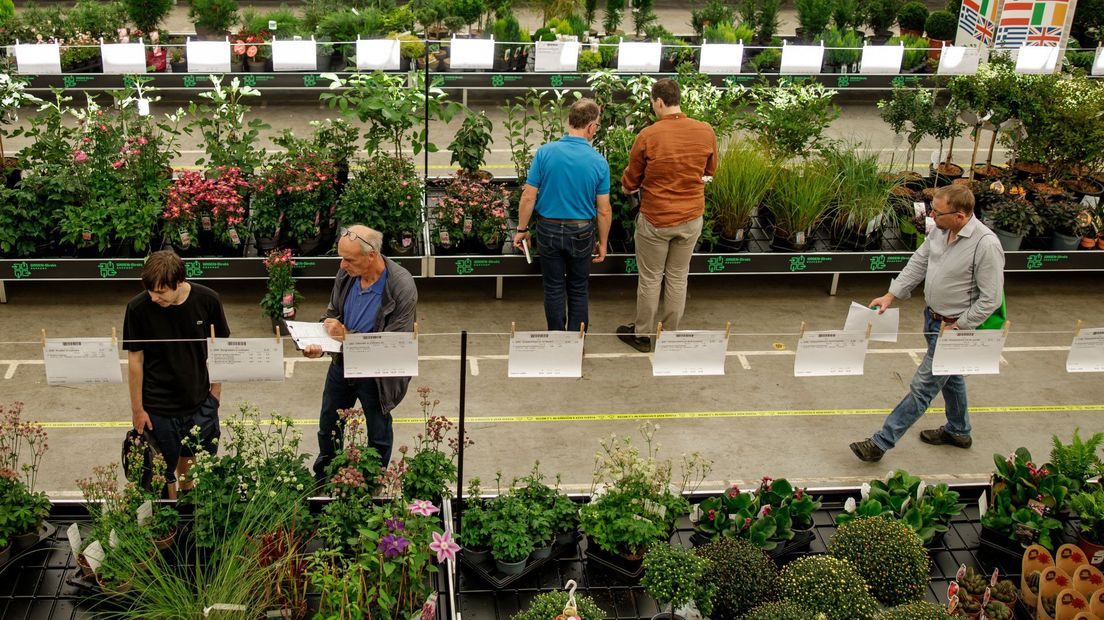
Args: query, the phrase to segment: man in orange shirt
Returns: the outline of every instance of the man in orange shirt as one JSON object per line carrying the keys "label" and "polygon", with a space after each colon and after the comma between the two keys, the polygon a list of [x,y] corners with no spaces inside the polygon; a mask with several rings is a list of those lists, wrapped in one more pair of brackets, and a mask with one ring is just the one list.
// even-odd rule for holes
{"label": "man in orange shirt", "polygon": [[[624,193],[640,192],[640,213],[636,220],[635,241],[636,259],[639,273],[635,322],[616,328],[620,339],[641,352],[649,352],[652,340],[643,334],[654,333],[658,315],[665,329],[676,330],[684,312],[689,263],[696,243],[702,231],[704,208],[704,176],[713,176],[718,158],[716,136],[710,125],[687,117],[681,110],[679,85],[672,79],[660,79],[651,89],[651,104],[658,120],[638,135],[632,148],[628,165],[621,180]],[[659,315],[660,289],[663,293],[663,313]]]}

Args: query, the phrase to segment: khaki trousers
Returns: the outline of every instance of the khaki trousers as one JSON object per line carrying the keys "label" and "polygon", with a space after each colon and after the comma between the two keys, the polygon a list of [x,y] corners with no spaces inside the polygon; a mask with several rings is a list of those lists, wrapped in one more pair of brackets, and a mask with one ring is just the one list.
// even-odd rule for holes
{"label": "khaki trousers", "polygon": [[[635,235],[635,251],[639,275],[636,306],[635,331],[637,335],[655,333],[657,320],[662,321],[664,329],[676,330],[684,313],[687,283],[690,260],[703,226],[703,217],[670,227],[655,227],[642,215],[637,216]],[[662,288],[663,314],[659,314],[659,305]]]}

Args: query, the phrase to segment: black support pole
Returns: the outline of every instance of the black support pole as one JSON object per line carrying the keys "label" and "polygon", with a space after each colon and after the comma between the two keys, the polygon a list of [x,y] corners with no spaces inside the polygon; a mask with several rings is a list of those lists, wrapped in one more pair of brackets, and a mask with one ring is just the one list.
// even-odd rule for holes
{"label": "black support pole", "polygon": [[456,497],[463,503],[465,433],[466,383],[466,374],[468,332],[465,330],[461,332],[460,357],[459,410],[458,433],[459,445],[457,459],[457,488]]}

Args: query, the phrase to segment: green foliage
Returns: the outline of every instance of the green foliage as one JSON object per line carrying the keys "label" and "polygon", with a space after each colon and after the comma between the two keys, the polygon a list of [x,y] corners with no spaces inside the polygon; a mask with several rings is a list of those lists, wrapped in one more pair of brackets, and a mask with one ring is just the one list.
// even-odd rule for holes
{"label": "green foliage", "polygon": [[1043,222],[1036,209],[1034,204],[1021,197],[1006,196],[991,203],[984,213],[994,229],[1003,231],[1016,236],[1023,236],[1042,226]]}
{"label": "green foliage", "polygon": [[712,619],[717,620],[735,620],[755,606],[774,598],[778,569],[773,560],[755,546],[741,539],[721,537],[695,549],[696,554],[710,561],[711,568],[703,578],[714,591]]}
{"label": "green foliage", "polygon": [[44,492],[34,493],[18,478],[0,477],[0,537],[8,539],[21,534],[34,531],[50,511],[50,501]]}
{"label": "green foliage", "polygon": [[703,39],[711,43],[736,43],[740,41],[735,28],[731,23],[713,23],[704,27]]}
{"label": "green foliage", "polygon": [[781,7],[781,0],[759,0],[758,7],[758,13],[755,21],[756,25],[756,35],[758,42],[763,43],[768,41],[772,41],[779,28],[779,14]]}
{"label": "green foliage", "polygon": [[925,136],[937,137],[941,142],[957,134],[963,126],[957,119],[957,105],[939,105],[936,100],[934,91],[923,89],[912,89],[895,85],[890,100],[880,100],[877,105],[882,119],[898,134],[906,134],[909,147],[906,167],[911,167],[915,160],[915,149]]}
{"label": "green foliage", "polygon": [[679,84],[681,97],[680,108],[689,117],[704,122],[712,127],[718,142],[722,142],[735,131],[745,100],[745,91],[741,89],[722,89],[713,85],[708,76],[684,65],[680,66],[676,80]]}
{"label": "green foliage", "polygon": [[1098,44],[1104,44],[1104,0],[1081,0],[1076,7],[1073,22],[1073,34],[1081,40],[1092,41]]}
{"label": "green foliage", "polygon": [[761,149],[744,140],[731,142],[719,161],[712,182],[706,185],[706,207],[716,221],[718,229],[729,239],[735,238],[738,231],[747,228],[754,210],[759,207],[772,187],[779,169],[774,160]]}
{"label": "green foliage", "polygon": [[755,492],[743,493],[735,485],[720,495],[708,498],[695,507],[691,518],[697,532],[710,537],[724,536],[745,539],[758,548],[770,550],[794,537],[793,527],[811,527],[811,515],[820,505],[820,500],[815,500],[802,489],[794,489],[786,479],[773,479],[764,476]]}
{"label": "green foliage", "polygon": [[862,24],[863,15],[859,0],[836,0],[832,15],[832,22],[836,29],[846,31],[859,29]]}
{"label": "green foliage", "polygon": [[901,9],[898,15],[898,23],[903,30],[905,29],[920,32],[925,30],[926,23],[929,16],[929,11],[923,3],[916,0],[912,0],[904,5]]}
{"label": "green foliage", "polygon": [[580,73],[590,73],[600,68],[603,61],[601,53],[588,49],[584,49],[580,51],[577,64],[577,71]]}
{"label": "green foliage", "polygon": [[1104,490],[1099,484],[1085,488],[1086,490],[1072,497],[1070,504],[1072,511],[1078,514],[1081,531],[1085,537],[1099,544],[1104,544]]}
{"label": "green foliage", "polygon": [[[279,9],[263,13],[259,13],[252,9],[248,9],[242,16],[241,23],[243,33],[256,33],[267,32],[270,36],[274,36],[284,39],[289,39],[293,36],[307,34],[303,28],[301,20],[296,13],[283,4]],[[278,24],[275,30],[270,29],[269,24],[274,21]]]}
{"label": "green foliage", "polygon": [[725,42],[708,35],[710,27],[731,27],[735,17],[735,13],[730,3],[723,0],[709,0],[701,9],[691,9],[691,25],[695,33],[711,42]]}
{"label": "green foliage", "polygon": [[903,3],[903,0],[867,0],[866,5],[866,23],[876,34],[888,31],[893,24],[896,23],[898,13]]}
{"label": "green foliage", "polygon": [[530,529],[533,519],[533,508],[529,506],[516,494],[508,493],[496,497],[489,502],[489,509],[492,514],[493,524],[490,541],[491,553],[496,560],[513,563],[523,561],[536,546],[537,541]]}
{"label": "green foliage", "polygon": [[622,12],[625,7],[625,0],[607,0],[605,10],[605,14],[603,22],[603,29],[607,35],[617,32],[622,21]]}
{"label": "green foliage", "polygon": [[334,46],[335,51],[339,52],[348,57],[355,53],[355,42],[359,35],[372,36],[381,36],[378,14],[374,9],[367,9],[354,13],[351,9],[347,9],[326,14],[319,23],[316,31],[320,40],[331,42],[344,42],[344,44]]}
{"label": "green foliage", "polygon": [[461,515],[461,536],[460,541],[466,549],[481,551],[489,550],[494,527],[494,516],[490,506],[490,501],[481,497],[480,479],[476,477],[470,478],[466,499],[466,504]]}
{"label": "green foliage", "polygon": [[961,513],[964,506],[958,502],[959,496],[958,492],[950,490],[946,484],[926,485],[920,478],[909,475],[905,470],[895,470],[884,480],[871,480],[865,495],[854,510],[846,510],[835,517],[837,524],[844,524],[856,518],[875,516],[880,516],[902,522],[917,534],[925,544],[929,544],[938,533],[946,532],[951,519]]}
{"label": "green foliage", "polygon": [[830,556],[804,556],[782,568],[779,580],[779,591],[783,600],[796,603],[815,613],[822,613],[830,620],[872,620],[879,610],[878,604],[869,591],[869,587],[853,565],[849,561]]}
{"label": "green foliage", "polygon": [[[144,32],[154,31],[171,9],[174,0],[124,0],[128,16],[137,27]],[[4,10],[0,7],[0,21]]]}
{"label": "green foliage", "polygon": [[194,118],[185,130],[190,134],[197,129],[201,133],[205,156],[196,160],[197,164],[210,167],[227,166],[240,168],[248,178],[264,162],[264,151],[257,148],[256,144],[261,130],[271,127],[258,118],[245,119],[251,109],[245,102],[246,98],[260,96],[260,91],[251,86],[241,84],[237,77],[232,78],[228,86],[222,86],[222,76],[211,76],[212,89],[198,94],[206,103],[190,102],[188,114]]}
{"label": "green foliage", "polygon": [[225,31],[238,20],[238,5],[237,0],[189,0],[190,4],[189,16],[194,22],[197,27],[203,27],[218,31]]}
{"label": "green foliage", "polygon": [[840,525],[829,547],[829,553],[836,557],[851,562],[869,585],[872,595],[886,606],[895,606],[921,599],[929,581],[930,560],[920,538],[907,526],[897,521],[876,516],[860,518]]}
{"label": "green foliage", "polygon": [[[449,484],[456,481],[457,468],[454,461],[459,449],[459,443],[448,438],[455,425],[446,417],[434,415],[440,400],[431,399],[432,390],[428,387],[418,387],[419,403],[423,417],[423,431],[418,435],[413,457],[408,458],[405,452],[401,457],[407,467],[407,472],[402,478],[402,496],[410,500],[435,500],[450,495]],[[465,435],[463,439],[466,445],[470,445],[470,441]],[[449,449],[447,453],[443,450],[447,445]]]}
{"label": "green foliage", "polygon": [[15,9],[13,0],[0,0],[0,26],[15,16]]}
{"label": "green foliage", "polygon": [[[1013,455],[1006,457],[1000,454],[994,454],[994,493],[988,510],[982,518],[982,525],[991,528],[1013,540],[1017,540],[1019,535],[1031,538],[1051,551],[1055,548],[1053,536],[1062,526],[1060,522],[1050,516],[1054,512],[1063,509],[1068,501],[1069,481],[1066,477],[1054,471],[1049,463],[1036,467],[1028,450],[1022,447],[1017,449]],[[1031,500],[1043,514],[1028,505]]]}
{"label": "green foliage", "polygon": [[822,33],[819,38],[826,48],[835,48],[826,50],[826,61],[829,65],[838,66],[846,66],[858,64],[861,56],[861,49],[863,45],[861,36],[853,30],[842,31],[833,26]]}
{"label": "green foliage", "polygon": [[666,542],[659,542],[650,546],[643,560],[644,573],[641,582],[647,593],[658,601],[669,604],[674,610],[693,601],[702,614],[708,616],[712,610],[712,599],[716,592],[714,584],[706,578],[713,569],[711,561],[684,548],[672,546]]}
{"label": "green foliage", "polygon": [[902,69],[907,71],[915,69],[925,64],[928,58],[929,42],[926,38],[913,35],[907,35],[903,36],[895,36],[890,38],[887,43],[889,45],[897,45],[903,43],[905,48],[904,58],[902,64]]}
{"label": "green foliage", "polygon": [[958,17],[946,11],[935,11],[930,14],[925,22],[924,29],[929,39],[944,40],[953,40],[958,26]]}
{"label": "green foliage", "polygon": [[[554,619],[562,613],[568,601],[568,593],[563,591],[554,591],[538,595],[531,601],[526,609],[512,616],[512,620],[545,620]],[[577,614],[580,620],[603,620],[607,615],[590,597],[576,594],[575,599]]]}
{"label": "green foliage", "polygon": [[337,221],[344,226],[360,223],[380,231],[394,243],[400,243],[404,233],[412,233],[420,230],[423,186],[422,178],[411,159],[404,157],[397,158],[380,152],[375,157],[357,162],[355,175],[348,183],[338,201],[334,214]]}
{"label": "green foliage", "polygon": [[831,20],[834,7],[834,0],[795,0],[795,5],[798,15],[799,26],[803,29],[805,40],[815,41],[824,31]]}
{"label": "green foliage", "polygon": [[778,72],[781,60],[781,49],[777,47],[773,47],[773,40],[772,46],[764,49],[750,61],[752,68],[759,72]]}
{"label": "green foliage", "polygon": [[268,273],[267,290],[260,303],[264,315],[274,319],[284,318],[286,308],[293,312],[301,300],[301,296],[295,288],[295,281],[292,275],[292,269],[296,263],[290,259],[290,250],[273,250],[266,258],[264,262]]}
{"label": "green foliage", "polygon": [[918,601],[885,610],[877,616],[877,620],[953,620],[953,616],[943,606],[925,601]]}
{"label": "green foliage", "polygon": [[828,89],[817,83],[794,82],[784,88],[759,85],[752,89],[751,100],[756,104],[754,111],[747,113],[738,124],[741,128],[754,132],[762,144],[776,157],[783,160],[807,155],[823,141],[825,129],[839,116],[839,109],[831,103],[836,91]]}
{"label": "green foliage", "polygon": [[741,620],[817,620],[818,615],[791,601],[780,601],[763,604],[757,607],[750,612],[742,616]]}
{"label": "green foliage", "polygon": [[776,218],[775,225],[777,230],[787,236],[802,234],[809,235],[812,230],[829,212],[839,192],[840,176],[837,171],[828,169],[818,161],[809,161],[792,167],[777,177],[774,190],[767,199],[767,204]]}
{"label": "green foliage", "polygon": [[1104,432],[1097,432],[1085,440],[1081,439],[1078,428],[1074,431],[1070,444],[1063,444],[1057,435],[1052,435],[1052,449],[1050,455],[1051,462],[1059,473],[1070,479],[1072,491],[1076,491],[1090,478],[1104,475],[1104,464],[1097,453],[1104,442]]}
{"label": "green foliage", "polygon": [[448,147],[452,154],[449,164],[458,164],[461,171],[469,174],[477,172],[482,166],[493,141],[492,131],[492,123],[483,110],[477,114],[468,109],[464,120],[455,134],[452,142]]}

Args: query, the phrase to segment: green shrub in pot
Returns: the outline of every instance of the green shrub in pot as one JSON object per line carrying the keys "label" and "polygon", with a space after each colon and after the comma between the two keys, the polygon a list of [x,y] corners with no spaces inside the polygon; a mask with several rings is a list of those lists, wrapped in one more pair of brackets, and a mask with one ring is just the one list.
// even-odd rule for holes
{"label": "green shrub in pot", "polygon": [[860,518],[840,525],[829,546],[829,554],[851,562],[870,586],[871,592],[878,601],[890,607],[920,600],[927,588],[931,563],[920,538],[903,523],[880,516]]}

